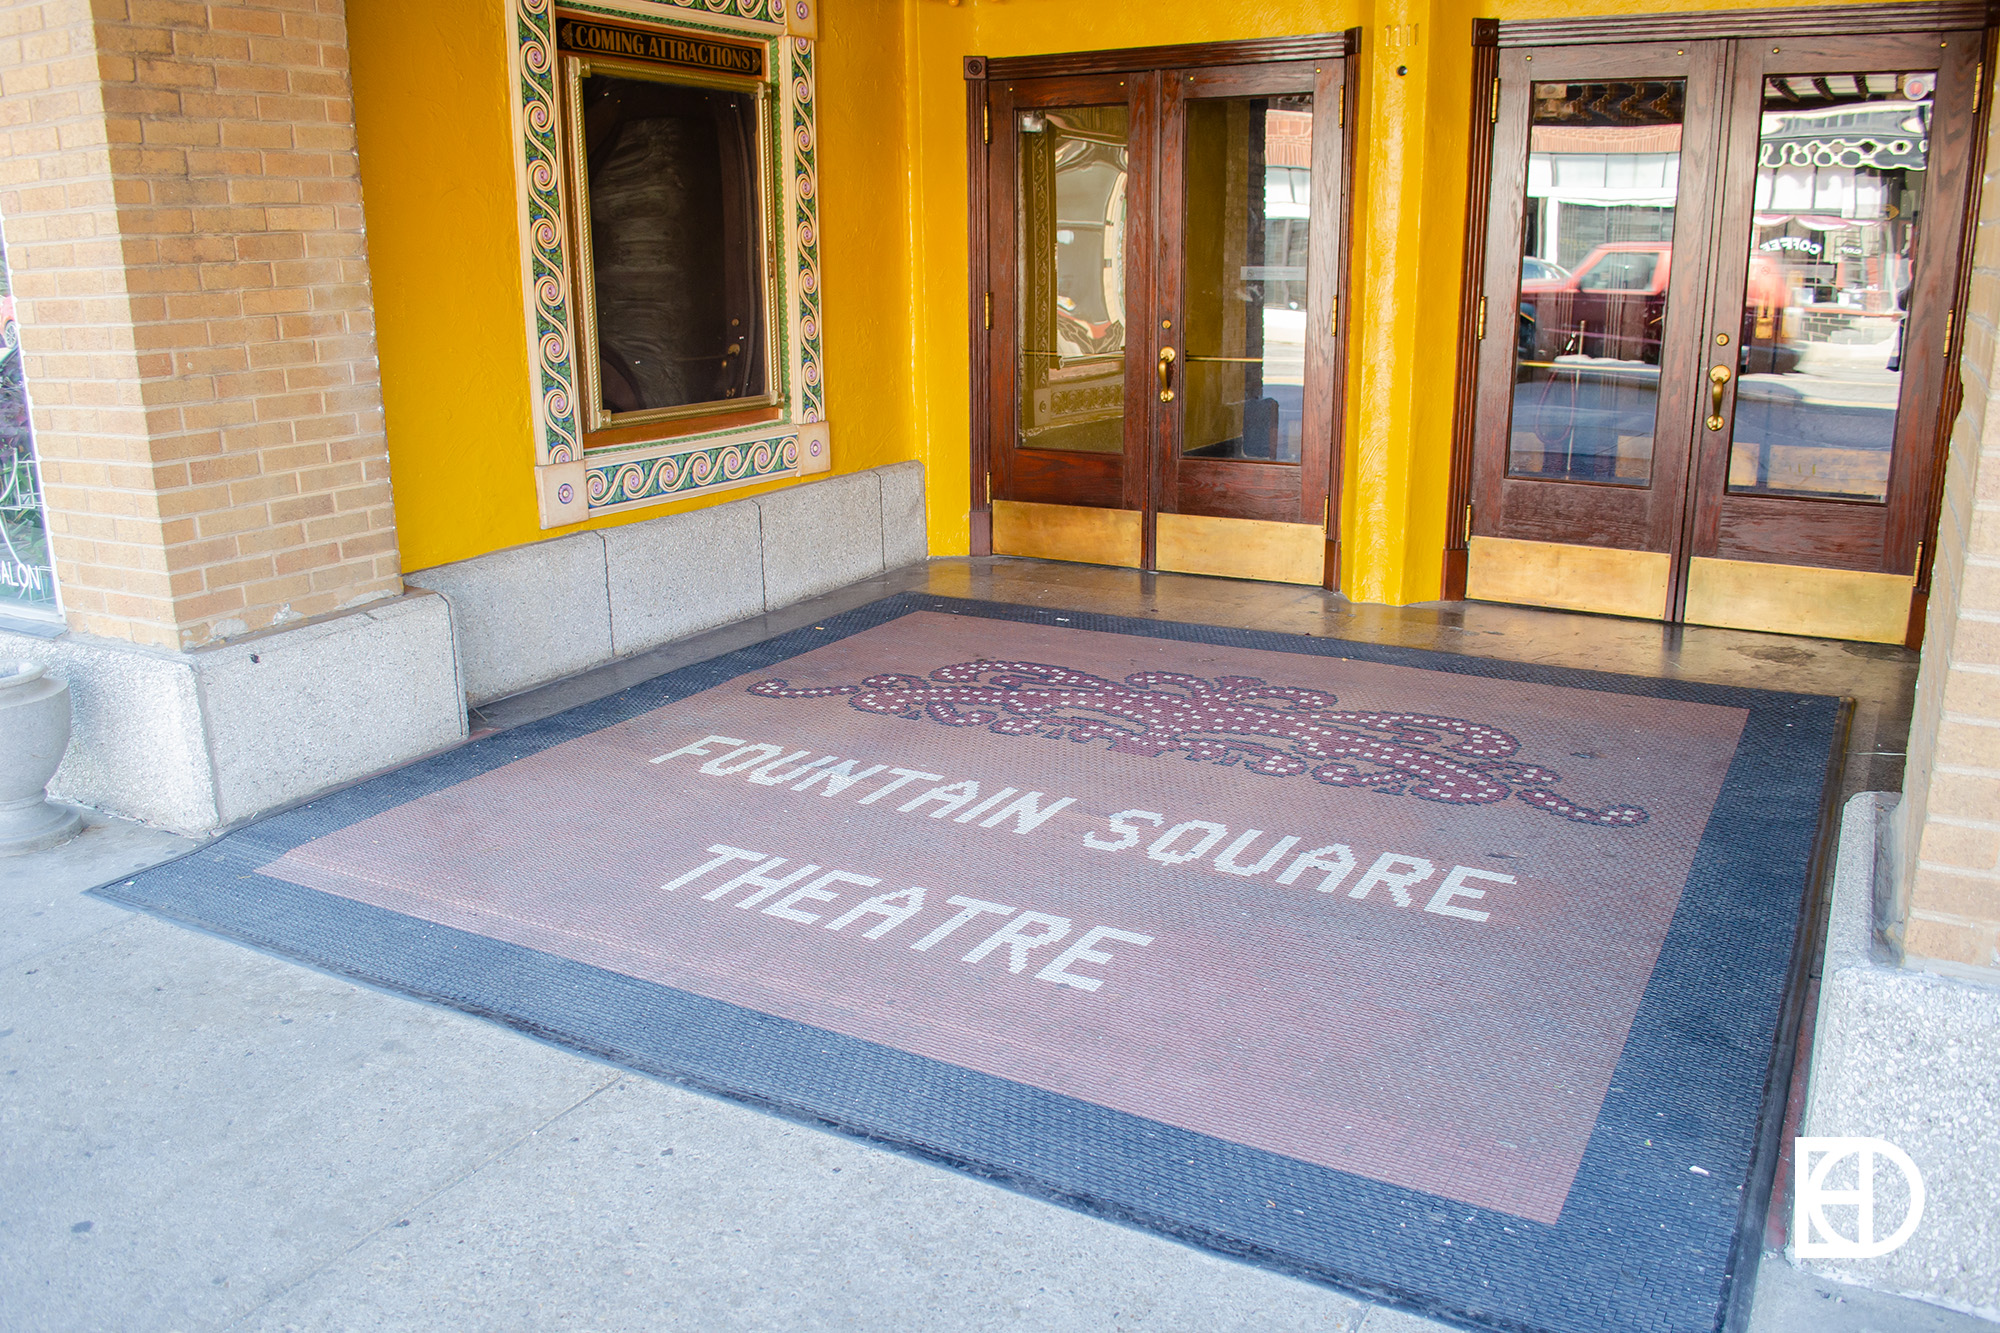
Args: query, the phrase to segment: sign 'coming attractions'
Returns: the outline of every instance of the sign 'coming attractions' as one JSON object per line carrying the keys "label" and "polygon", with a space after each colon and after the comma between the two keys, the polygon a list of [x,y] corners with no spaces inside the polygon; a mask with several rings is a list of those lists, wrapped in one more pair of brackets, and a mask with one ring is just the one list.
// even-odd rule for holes
{"label": "sign 'coming attractions'", "polygon": [[761,79],[766,71],[763,47],[709,37],[629,27],[563,16],[557,22],[557,43],[564,52],[639,60],[650,63],[756,79]]}

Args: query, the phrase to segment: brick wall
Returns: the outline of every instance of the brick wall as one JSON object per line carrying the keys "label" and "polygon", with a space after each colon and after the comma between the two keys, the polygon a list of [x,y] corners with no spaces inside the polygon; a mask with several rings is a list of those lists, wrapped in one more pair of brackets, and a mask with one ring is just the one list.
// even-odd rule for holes
{"label": "brick wall", "polygon": [[0,195],[59,583],[72,629],[165,646],[189,647],[401,591],[374,346],[341,0],[0,0],[0,132],[7,136]]}
{"label": "brick wall", "polygon": [[1965,402],[1953,430],[1906,775],[1903,811],[1903,948],[1909,959],[2000,982],[2000,414],[1994,396],[2000,392],[2000,190],[1993,185],[1994,168],[2000,168],[2000,121],[1989,127],[1989,170],[1981,203],[1963,357]]}

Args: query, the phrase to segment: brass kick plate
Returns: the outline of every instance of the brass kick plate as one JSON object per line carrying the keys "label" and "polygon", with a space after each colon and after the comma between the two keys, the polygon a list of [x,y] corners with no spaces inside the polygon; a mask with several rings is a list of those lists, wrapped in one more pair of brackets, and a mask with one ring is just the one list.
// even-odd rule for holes
{"label": "brass kick plate", "polygon": [[1319,525],[1161,513],[1156,518],[1156,567],[1165,571],[1319,586],[1324,577],[1325,533]]}
{"label": "brass kick plate", "polygon": [[1143,519],[1139,511],[997,500],[992,502],[992,550],[996,554],[1136,568],[1141,567],[1143,551]]}
{"label": "brass kick plate", "polygon": [[1698,557],[1690,561],[1684,619],[1691,624],[1900,645],[1904,639],[1914,586],[1913,576]]}
{"label": "brass kick plate", "polygon": [[1475,536],[1469,542],[1466,597],[1476,600],[1567,609],[1658,620],[1664,619],[1671,558],[1665,553]]}

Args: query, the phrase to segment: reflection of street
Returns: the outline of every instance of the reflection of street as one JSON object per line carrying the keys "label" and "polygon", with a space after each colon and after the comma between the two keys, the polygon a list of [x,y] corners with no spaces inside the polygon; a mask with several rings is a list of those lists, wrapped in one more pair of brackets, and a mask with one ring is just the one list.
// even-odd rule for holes
{"label": "reflection of street", "polygon": [[1524,377],[1515,386],[1509,474],[1642,485],[1648,482],[1658,395],[1659,367],[1638,362],[1565,355],[1541,366],[1519,368]]}
{"label": "reflection of street", "polygon": [[[1732,427],[1731,488],[1880,500],[1885,493],[1901,376],[1886,369],[1887,349],[1882,344],[1854,345],[1805,344],[1795,371],[1746,375],[1738,381]],[[1567,356],[1542,365],[1521,367],[1524,378],[1515,386],[1510,473],[1642,485],[1648,479],[1657,401],[1658,368],[1638,362]]]}
{"label": "reflection of street", "polygon": [[1887,343],[1852,345],[1809,343],[1792,374],[1747,374],[1739,381],[1733,427],[1729,485],[1733,488],[1876,499],[1885,497],[1901,375],[1887,369]]}
{"label": "reflection of street", "polygon": [[1266,385],[1283,385],[1304,386],[1305,335],[1308,319],[1307,311],[1266,307],[1263,312],[1264,322],[1264,381]]}

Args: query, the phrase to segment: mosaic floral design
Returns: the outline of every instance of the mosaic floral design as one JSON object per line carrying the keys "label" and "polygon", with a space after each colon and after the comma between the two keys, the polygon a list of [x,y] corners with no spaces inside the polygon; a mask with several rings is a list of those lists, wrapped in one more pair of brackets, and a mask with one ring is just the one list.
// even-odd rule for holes
{"label": "mosaic floral design", "polygon": [[1649,812],[1633,804],[1588,808],[1550,789],[1562,779],[1556,771],[1514,759],[1521,742],[1498,728],[1465,719],[1404,712],[1338,710],[1332,693],[1245,676],[1205,677],[1162,671],[1135,672],[1121,682],[1065,667],[1037,662],[980,660],[940,667],[926,678],[892,672],[870,676],[856,685],[793,688],[781,678],[759,682],[747,691],[760,697],[796,699],[846,697],[856,710],[957,727],[985,726],[991,733],[1085,742],[1108,741],[1110,752],[1152,758],[1170,754],[1274,777],[1308,776],[1317,782],[1464,806],[1493,804],[1514,797],[1538,809],[1574,821],[1610,828],[1646,824]]}
{"label": "mosaic floral design", "polygon": [[[560,182],[553,0],[515,0],[524,161],[528,191],[526,219],[534,300],[532,327],[537,359],[542,463],[571,462],[583,457],[572,333],[566,229]],[[773,305],[782,311],[789,294],[794,318],[778,321],[785,345],[779,368],[791,397],[790,421],[808,423],[824,420],[817,208],[814,48],[807,39],[783,37],[773,41],[774,62],[790,120],[778,124],[773,148],[786,189],[779,202],[790,225],[782,252],[792,260],[789,276],[782,269]],[[796,435],[782,425],[768,439],[731,442],[696,451],[591,467],[587,501],[590,508],[694,492],[706,487],[795,471],[798,455]],[[665,0],[681,10],[784,25],[786,0]],[[737,455],[749,470],[732,474]],[[697,454],[710,460],[699,469],[691,461]],[[791,461],[766,468],[758,459]],[[617,11],[580,6],[615,16]]]}
{"label": "mosaic floral design", "polygon": [[780,477],[798,470],[799,444],[797,435],[786,435],[771,440],[720,444],[659,458],[587,466],[587,505],[592,509],[688,494],[712,487]]}

